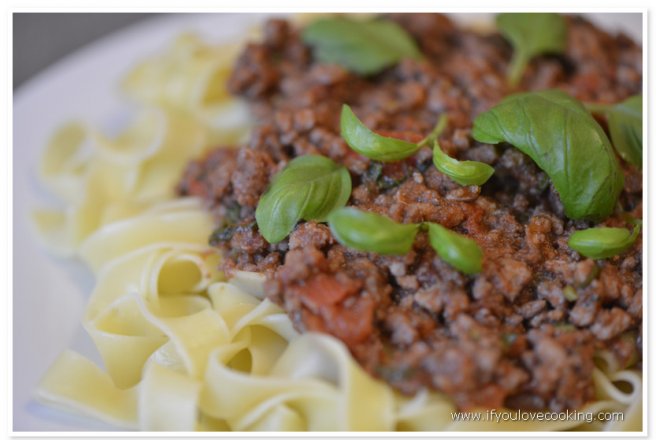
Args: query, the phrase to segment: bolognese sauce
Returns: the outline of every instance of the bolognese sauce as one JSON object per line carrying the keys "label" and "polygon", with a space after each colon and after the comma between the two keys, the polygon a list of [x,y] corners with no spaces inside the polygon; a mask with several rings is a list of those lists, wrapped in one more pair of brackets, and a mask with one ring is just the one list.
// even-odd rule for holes
{"label": "bolognese sauce", "polygon": [[[343,341],[364,369],[407,395],[428,387],[450,395],[460,408],[499,407],[560,410],[580,407],[595,397],[592,379],[595,352],[603,348],[613,353],[622,366],[641,365],[642,321],[642,245],[640,239],[624,254],[601,260],[588,259],[568,247],[567,239],[574,230],[594,226],[593,221],[568,219],[551,179],[527,155],[507,144],[489,145],[472,139],[473,119],[512,93],[555,88],[585,102],[617,103],[642,90],[642,48],[623,34],[610,35],[579,16],[565,16],[568,38],[564,54],[538,56],[529,63],[519,85],[513,88],[505,79],[512,52],[510,44],[498,33],[485,34],[461,28],[447,16],[436,14],[393,14],[388,17],[414,38],[424,57],[404,60],[374,75],[364,77],[337,64],[319,63],[295,26],[281,18],[267,21],[262,42],[248,44],[240,55],[229,82],[230,92],[248,101],[256,124],[246,146],[221,146],[189,165],[178,187],[179,194],[203,197],[218,226],[209,241],[221,251],[226,275],[238,270],[263,272],[267,276],[266,295],[286,311],[299,332],[326,332]],[[326,223],[301,220],[286,239],[271,245],[259,232],[255,216],[257,205],[275,175],[296,157],[311,154],[325,156],[348,169],[354,186],[347,205],[386,216],[399,223],[434,222],[475,240],[484,252],[482,272],[467,276],[438,258],[425,231],[419,231],[411,250],[406,255],[383,255],[351,249],[337,242]],[[432,166],[432,151],[427,145],[405,160],[381,163],[354,152],[340,135],[340,111],[344,103],[350,105],[363,123],[379,134],[415,142],[427,135],[441,114],[448,115],[449,124],[439,137],[441,148],[454,158],[483,162],[494,168],[494,175],[482,186],[460,186]],[[629,227],[626,214],[642,218],[642,170],[622,161],[624,184],[618,211],[603,222],[606,226]]]}

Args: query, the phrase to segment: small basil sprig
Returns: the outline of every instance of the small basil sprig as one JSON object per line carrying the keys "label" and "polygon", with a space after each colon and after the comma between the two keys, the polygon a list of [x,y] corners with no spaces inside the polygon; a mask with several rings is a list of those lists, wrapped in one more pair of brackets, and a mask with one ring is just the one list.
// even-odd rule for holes
{"label": "small basil sprig", "polygon": [[413,155],[421,148],[419,145],[401,140],[383,136],[376,134],[364,125],[357,117],[348,105],[344,104],[342,108],[340,121],[341,133],[342,137],[352,149],[362,155],[372,159],[384,162],[388,162],[401,160]]}
{"label": "small basil sprig", "polygon": [[479,115],[474,122],[472,135],[476,141],[493,144],[507,142],[532,158],[539,167],[547,173],[559,194],[565,213],[569,218],[598,220],[612,214],[624,183],[623,175],[609,140],[603,130],[582,104],[561,91],[549,90],[539,92],[521,93],[508,96],[492,109]]}
{"label": "small basil sprig", "polygon": [[398,139],[384,136],[377,134],[364,125],[357,117],[349,106],[345,104],[342,107],[340,119],[340,128],[342,137],[352,149],[362,155],[371,159],[383,162],[390,162],[402,160],[413,155],[421,148],[436,140],[446,127],[448,119],[446,114],[442,114],[439,118],[435,126],[428,135],[417,144]]}
{"label": "small basil sprig", "polygon": [[377,73],[395,64],[404,58],[420,58],[421,54],[411,36],[402,28],[391,20],[379,19],[364,21],[356,21],[344,18],[325,18],[313,22],[304,29],[302,36],[303,41],[314,49],[314,56],[323,63],[336,63],[358,74],[369,75]]}
{"label": "small basil sprig", "polygon": [[508,80],[511,85],[518,84],[529,61],[535,56],[546,53],[562,53],[566,49],[567,39],[567,28],[564,18],[558,14],[552,13],[504,13],[497,16],[496,23],[499,30],[502,34],[512,45],[514,50],[508,73]]}
{"label": "small basil sprig", "polygon": [[344,245],[354,249],[386,255],[403,255],[411,250],[419,225],[411,224],[399,224],[385,216],[370,212],[366,212],[352,207],[344,207],[334,211],[329,215],[328,220],[332,233],[337,240]]}
{"label": "small basil sprig", "polygon": [[440,257],[449,264],[464,273],[469,275],[479,273],[482,269],[483,252],[475,241],[467,237],[450,230],[436,223],[427,223],[430,243]]}
{"label": "small basil sprig", "polygon": [[353,207],[345,207],[333,211],[328,218],[328,222],[334,237],[345,246],[367,252],[372,252],[388,255],[403,255],[410,251],[416,235],[420,228],[428,228],[430,244],[441,258],[456,269],[466,274],[475,274],[482,270],[483,252],[475,241],[437,224],[427,222],[420,224],[400,224],[382,215],[363,211]]}
{"label": "small basil sprig", "polygon": [[417,144],[420,148],[424,146],[429,145],[434,142],[436,142],[439,137],[442,133],[446,127],[448,122],[448,113],[444,113],[440,115],[436,124],[429,134]]}
{"label": "small basil sprig", "polygon": [[494,168],[489,165],[482,162],[474,161],[459,161],[447,155],[440,147],[439,143],[435,140],[433,151],[433,162],[436,168],[456,182],[461,185],[482,185],[494,174]]}
{"label": "small basil sprig", "polygon": [[609,227],[598,227],[577,231],[572,233],[568,241],[568,246],[586,257],[594,259],[603,259],[618,255],[630,249],[636,240],[640,232],[642,223],[637,220],[632,232],[625,228]]}
{"label": "small basil sprig", "polygon": [[327,157],[312,155],[298,157],[291,161],[286,168],[275,176],[270,186],[260,200],[256,210],[256,219],[259,230],[263,237],[270,243],[276,243],[287,237],[299,220],[312,220],[323,221],[333,209],[344,206],[348,200],[352,188],[350,174],[346,168],[337,164]]}
{"label": "small basil sprig", "polygon": [[611,140],[615,149],[622,159],[634,165],[642,167],[642,150],[643,146],[642,133],[642,95],[635,95],[622,102],[613,105],[597,104],[586,104],[587,108],[594,113],[601,113],[606,115]]}

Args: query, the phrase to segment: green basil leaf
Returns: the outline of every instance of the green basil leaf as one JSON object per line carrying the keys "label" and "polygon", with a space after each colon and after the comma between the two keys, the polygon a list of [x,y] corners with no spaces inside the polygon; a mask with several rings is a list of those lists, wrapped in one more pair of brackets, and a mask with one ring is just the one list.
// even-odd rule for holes
{"label": "green basil leaf", "polygon": [[428,135],[423,139],[417,143],[417,146],[421,148],[422,147],[428,145],[433,142],[436,142],[439,137],[446,127],[448,123],[448,113],[444,113],[440,115],[434,127]]}
{"label": "green basil leaf", "polygon": [[475,241],[467,237],[450,230],[438,224],[432,223],[427,223],[430,243],[439,256],[450,265],[462,272],[469,275],[479,273],[482,269],[483,252]]}
{"label": "green basil leaf", "polygon": [[342,137],[352,149],[362,155],[372,159],[384,162],[396,161],[404,159],[416,153],[420,148],[417,144],[379,135],[375,133],[365,126],[356,116],[348,105],[344,104],[342,108],[340,122]]}
{"label": "green basil leaf", "polygon": [[315,58],[324,63],[336,63],[358,74],[369,75],[377,73],[395,64],[404,58],[420,58],[421,55],[414,41],[406,31],[395,23],[389,20],[380,19],[368,21],[356,21],[343,18],[324,18],[316,21],[307,26],[302,33],[302,38],[305,43],[313,47]]}
{"label": "green basil leaf", "polygon": [[632,232],[625,228],[607,227],[599,227],[582,230],[572,233],[568,241],[568,246],[587,258],[598,259],[608,258],[622,253],[630,249],[638,237],[641,227],[641,222],[638,222]]}
{"label": "green basil leaf", "polygon": [[514,51],[508,73],[508,80],[511,85],[518,84],[529,61],[535,56],[546,53],[561,53],[565,51],[567,42],[567,27],[564,19],[561,15],[553,13],[504,13],[497,16],[496,23],[499,30],[506,39],[512,44]]}
{"label": "green basil leaf", "polygon": [[374,213],[363,211],[353,207],[345,207],[333,211],[328,218],[328,222],[333,235],[342,245],[358,250],[386,255],[402,255],[408,253],[412,247],[419,226],[415,224],[400,224],[395,222],[387,217]]}
{"label": "green basil leaf", "polygon": [[337,164],[327,157],[311,155],[296,158],[289,163],[286,168],[275,176],[272,183],[259,202],[256,211],[256,221],[261,234],[270,243],[276,243],[287,237],[299,220],[312,220],[323,221],[332,210],[344,206],[348,200],[352,188],[350,174],[346,168]]}
{"label": "green basil leaf", "polygon": [[474,161],[459,161],[447,155],[440,147],[439,143],[435,140],[433,151],[433,162],[436,168],[456,182],[461,185],[482,185],[494,174],[494,168],[489,165],[482,162]]}
{"label": "green basil leaf", "polygon": [[532,158],[540,168],[548,174],[558,192],[568,218],[600,220],[613,212],[618,197],[623,187],[623,175],[610,143],[603,130],[586,109],[577,101],[561,91],[549,90],[539,92],[521,93],[509,96],[492,109],[479,115],[475,120],[472,135],[477,141],[492,144],[507,142]]}
{"label": "green basil leaf", "polygon": [[610,137],[617,152],[623,159],[632,164],[638,166],[642,166],[642,95],[635,95],[620,103],[609,107],[607,114]]}

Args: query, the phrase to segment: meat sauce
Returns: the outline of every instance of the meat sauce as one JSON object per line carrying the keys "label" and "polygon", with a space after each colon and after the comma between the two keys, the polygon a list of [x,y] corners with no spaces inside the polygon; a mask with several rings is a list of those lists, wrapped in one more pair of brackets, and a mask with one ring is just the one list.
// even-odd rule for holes
{"label": "meat sauce", "polygon": [[[248,44],[240,55],[228,84],[230,92],[249,101],[256,124],[247,146],[222,146],[189,165],[177,189],[180,195],[201,196],[216,219],[217,229],[209,240],[224,254],[223,268],[228,275],[238,269],[266,273],[266,295],[286,311],[299,332],[326,332],[343,341],[363,368],[405,394],[411,394],[428,387],[450,395],[459,408],[500,407],[561,410],[580,407],[595,397],[592,375],[596,350],[610,350],[622,365],[641,364],[642,298],[642,248],[641,239],[625,254],[600,261],[585,259],[566,245],[572,231],[594,225],[568,219],[549,179],[529,157],[507,144],[495,146],[478,143],[471,138],[472,120],[511,92],[504,79],[513,48],[498,34],[481,34],[458,27],[446,16],[435,14],[394,14],[389,16],[414,37],[426,59],[406,60],[368,79],[337,66],[317,63],[291,23],[277,19],[266,22],[263,42]],[[354,187],[348,205],[382,214],[402,223],[435,222],[474,239],[485,253],[482,273],[466,277],[436,256],[424,231],[419,233],[411,251],[405,256],[385,256],[352,250],[337,243],[325,223],[300,222],[288,238],[272,246],[259,234],[253,214],[272,177],[296,156],[320,153],[349,168]],[[560,89],[585,102],[615,103],[642,91],[642,48],[624,35],[609,35],[581,17],[567,17],[568,45],[564,55],[536,57],[528,66],[520,90]],[[354,153],[340,136],[339,115],[343,103],[348,103],[367,126],[380,134],[416,142],[428,134],[441,114],[448,114],[449,124],[438,140],[443,150],[453,157],[489,163],[496,171],[484,186],[461,187],[432,166],[432,151],[426,147],[405,161],[381,164]],[[622,162],[626,184],[619,201],[624,211],[642,218],[642,171]],[[619,214],[604,221],[607,226],[628,226]]]}

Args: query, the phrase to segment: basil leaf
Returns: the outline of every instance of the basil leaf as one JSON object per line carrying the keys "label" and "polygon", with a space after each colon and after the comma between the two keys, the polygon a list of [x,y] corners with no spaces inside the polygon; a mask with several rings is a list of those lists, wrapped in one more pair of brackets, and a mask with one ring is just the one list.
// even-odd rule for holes
{"label": "basil leaf", "polygon": [[275,176],[272,183],[259,202],[256,211],[256,221],[261,234],[270,243],[276,243],[287,237],[300,219],[323,221],[333,209],[344,206],[348,200],[352,189],[350,174],[346,168],[337,164],[327,157],[311,155],[296,158],[289,163],[286,168]]}
{"label": "basil leaf", "polygon": [[467,237],[450,230],[438,224],[432,223],[427,223],[430,243],[439,256],[450,265],[462,272],[469,275],[479,273],[482,269],[483,252],[475,241]]}
{"label": "basil leaf", "polygon": [[558,14],[552,13],[504,13],[498,15],[496,19],[497,27],[505,38],[512,44],[514,51],[508,73],[508,80],[511,85],[518,84],[528,63],[533,57],[545,53],[562,53],[566,49],[567,39],[567,28],[564,18]]}
{"label": "basil leaf", "polygon": [[417,143],[417,146],[421,148],[422,147],[428,145],[432,142],[436,142],[439,137],[446,127],[448,122],[448,113],[443,113],[438,119],[437,123],[428,135],[423,139]]}
{"label": "basil leaf", "polygon": [[375,133],[365,126],[357,117],[348,105],[344,104],[342,108],[340,122],[342,137],[352,149],[362,155],[372,159],[384,162],[388,162],[401,160],[411,156],[421,148],[416,144],[397,139],[382,136]]}
{"label": "basil leaf", "polygon": [[607,227],[599,227],[582,230],[572,233],[568,241],[569,247],[575,250],[587,258],[598,259],[608,258],[622,253],[631,248],[638,236],[641,228],[641,222],[637,223],[632,232],[625,228]]}
{"label": "basil leaf", "polygon": [[380,19],[369,21],[356,21],[343,18],[326,18],[315,21],[305,28],[302,34],[302,38],[305,43],[313,47],[315,58],[324,63],[336,63],[358,74],[369,75],[377,73],[395,64],[404,58],[420,58],[421,55],[414,41],[406,31],[395,23],[389,20]]}
{"label": "basil leaf", "polygon": [[610,137],[617,152],[623,159],[632,164],[638,166],[642,166],[642,95],[635,95],[620,103],[609,107],[607,114]]}
{"label": "basil leaf", "polygon": [[482,185],[491,177],[494,172],[494,168],[489,165],[482,162],[474,161],[459,161],[449,156],[441,150],[439,143],[435,140],[433,151],[433,162],[436,168],[441,172],[445,174],[460,185]]}
{"label": "basil leaf", "polygon": [[392,254],[401,255],[408,253],[412,247],[419,226],[415,224],[400,224],[382,215],[363,211],[353,207],[345,207],[333,211],[328,218],[328,222],[333,235],[342,245],[358,250],[386,255]]}
{"label": "basil leaf", "polygon": [[[387,217],[371,212],[366,212],[353,207],[344,207],[335,210],[329,215],[328,222],[333,235],[342,245],[358,250],[386,255],[404,255],[410,251],[420,225],[414,224],[400,224],[395,222]],[[431,245],[442,259],[455,268],[466,274],[475,274],[482,270],[483,252],[475,241],[435,223],[423,223],[428,226],[429,238]]]}
{"label": "basil leaf", "polygon": [[532,158],[540,168],[548,174],[558,192],[568,218],[599,220],[611,214],[623,186],[623,175],[610,143],[603,130],[586,109],[577,101],[561,91],[548,90],[537,92],[516,94],[508,97],[492,109],[479,115],[474,122],[472,135],[477,141],[494,144],[508,142]]}

